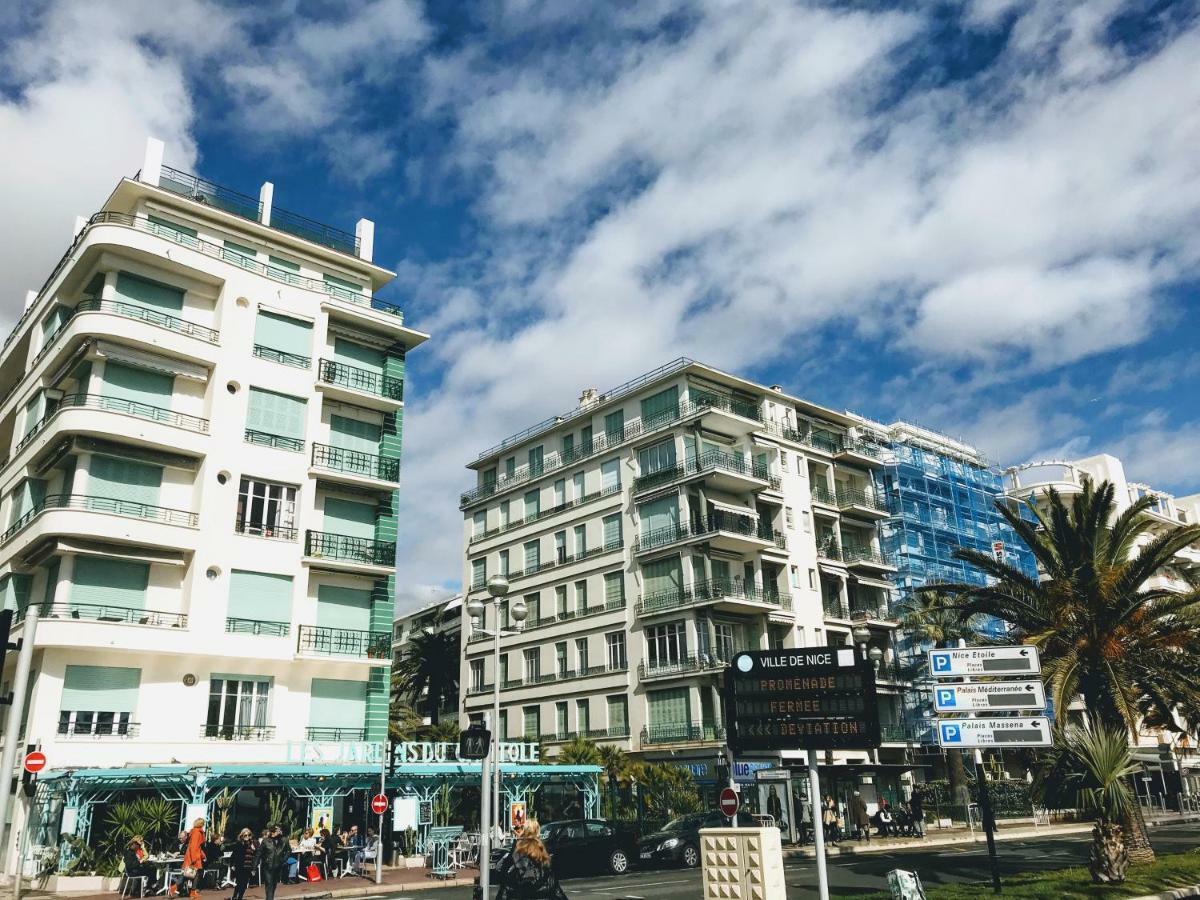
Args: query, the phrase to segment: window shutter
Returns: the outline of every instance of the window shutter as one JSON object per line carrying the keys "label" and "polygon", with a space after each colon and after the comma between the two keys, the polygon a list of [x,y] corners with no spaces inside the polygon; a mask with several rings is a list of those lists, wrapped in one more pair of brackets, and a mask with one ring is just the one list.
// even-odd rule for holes
{"label": "window shutter", "polygon": [[676,727],[690,725],[688,690],[684,689],[672,689],[672,690],[648,692],[647,696],[649,709],[649,724],[653,727],[657,726]]}
{"label": "window shutter", "polygon": [[309,726],[320,728],[364,729],[366,720],[367,682],[313,678],[311,688]]}
{"label": "window shutter", "polygon": [[374,539],[377,508],[373,505],[330,497],[326,497],[324,509],[324,530],[331,533],[366,539]]}
{"label": "window shutter", "polygon": [[678,416],[678,388],[674,386],[641,401],[641,415],[643,427],[652,427],[661,422],[671,421]]}
{"label": "window shutter", "polygon": [[369,631],[372,594],[370,590],[352,588],[330,585],[320,585],[318,589],[317,608],[317,626],[362,631]]}
{"label": "window shutter", "polygon": [[619,514],[614,514],[604,517],[602,521],[603,527],[603,538],[605,547],[609,548],[621,543],[621,522]]}
{"label": "window shutter", "polygon": [[70,591],[70,601],[72,609],[85,605],[111,606],[126,609],[144,609],[150,568],[148,564],[131,562],[119,559],[79,555],[75,557],[74,570]]}
{"label": "window shutter", "polygon": [[140,682],[140,669],[81,665],[66,665],[60,709],[64,711],[90,711],[132,714],[135,710]]}
{"label": "window shutter", "polygon": [[88,470],[88,496],[121,500],[148,505],[157,505],[163,472],[163,467],[155,465],[101,455],[93,453]]}
{"label": "window shutter", "polygon": [[107,360],[103,372],[103,396],[152,407],[167,409],[171,408],[174,383],[173,376]]}
{"label": "window shutter", "polygon": [[293,580],[291,576],[240,570],[231,570],[227,616],[268,622],[291,623]]}
{"label": "window shutter", "polygon": [[524,496],[524,517],[526,521],[531,521],[540,513],[540,491],[534,490],[527,492]]}
{"label": "window shutter", "polygon": [[643,565],[644,586],[644,595],[648,596],[662,592],[682,592],[681,560],[677,555],[665,559],[657,560]]}
{"label": "window shutter", "polygon": [[677,495],[672,495],[638,506],[639,515],[641,520],[641,533],[644,537],[661,530],[678,526],[679,515]]}
{"label": "window shutter", "polygon": [[624,410],[618,410],[605,416],[605,429],[606,437],[609,442],[622,440],[624,429]]}
{"label": "window shutter", "polygon": [[524,544],[524,567],[526,572],[531,572],[536,570],[540,563],[540,541],[532,541]]}
{"label": "window shutter", "polygon": [[383,375],[385,356],[384,351],[340,338],[335,338],[334,345],[334,361],[366,370],[378,375]]}
{"label": "window shutter", "polygon": [[620,481],[619,460],[615,459],[602,464],[601,470],[602,474],[602,489],[606,492],[618,490],[620,486]]}
{"label": "window shutter", "polygon": [[173,313],[181,311],[184,304],[184,290],[145,279],[125,272],[119,272],[116,281],[116,296],[119,301],[124,301]]}
{"label": "window shutter", "polygon": [[624,576],[623,572],[612,572],[605,574],[604,578],[605,584],[605,605],[623,602],[624,598]]}
{"label": "window shutter", "polygon": [[628,702],[626,696],[611,696],[607,698],[608,727],[612,733],[617,734],[623,733],[628,727]]}
{"label": "window shutter", "polygon": [[295,439],[303,439],[305,431],[306,400],[257,388],[250,387],[246,428],[252,430]]}
{"label": "window shutter", "polygon": [[330,440],[333,447],[377,456],[383,431],[379,425],[332,414],[330,422]]}
{"label": "window shutter", "polygon": [[257,315],[254,338],[254,344],[294,355],[310,358],[312,353],[312,324],[267,310],[259,309]]}

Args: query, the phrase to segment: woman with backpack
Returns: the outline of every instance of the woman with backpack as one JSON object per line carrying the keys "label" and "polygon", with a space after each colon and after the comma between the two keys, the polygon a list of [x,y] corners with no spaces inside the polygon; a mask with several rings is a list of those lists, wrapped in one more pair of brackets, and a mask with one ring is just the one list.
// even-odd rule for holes
{"label": "woman with backpack", "polygon": [[513,851],[502,866],[500,873],[500,889],[495,900],[568,900],[552,870],[550,855],[540,838],[540,827],[537,821],[531,819],[526,822],[517,839]]}

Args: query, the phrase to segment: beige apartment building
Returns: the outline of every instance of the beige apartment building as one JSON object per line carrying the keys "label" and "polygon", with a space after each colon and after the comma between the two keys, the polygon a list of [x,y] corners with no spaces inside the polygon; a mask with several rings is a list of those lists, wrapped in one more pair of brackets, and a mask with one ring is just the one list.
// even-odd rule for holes
{"label": "beige apartment building", "polygon": [[[501,681],[501,737],[539,739],[552,752],[565,741],[581,734],[649,759],[669,759],[689,767],[700,782],[711,781],[725,732],[719,689],[727,663],[739,649],[852,644],[879,649],[878,688],[886,743],[878,753],[841,751],[826,756],[832,775],[873,793],[876,786],[893,794],[907,773],[894,639],[893,563],[880,552],[878,523],[889,515],[872,479],[885,453],[854,418],[684,358],[606,392],[584,390],[578,407],[507,438],[469,463],[478,484],[460,498],[464,517],[464,592],[487,598],[487,578],[503,573],[511,583],[507,602],[488,606],[484,622],[470,621],[464,606],[462,668],[463,720],[477,719],[490,707],[495,679]],[[509,628],[507,604],[519,596],[529,608],[524,625],[503,639],[498,662],[490,638],[476,629]],[[739,774],[801,756],[798,752],[736,761]]]}

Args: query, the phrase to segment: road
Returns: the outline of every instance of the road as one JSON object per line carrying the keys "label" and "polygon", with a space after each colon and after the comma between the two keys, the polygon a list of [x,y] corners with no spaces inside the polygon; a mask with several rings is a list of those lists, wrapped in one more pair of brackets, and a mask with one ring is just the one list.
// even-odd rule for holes
{"label": "road", "polygon": [[[885,853],[830,858],[831,895],[853,895],[886,889],[886,872],[897,867],[917,871],[925,885],[989,880],[986,846],[933,847],[923,852]],[[635,871],[623,876],[567,879],[562,883],[570,900],[697,900],[701,895],[699,870],[665,870]],[[1086,863],[1090,837],[1084,833],[1034,841],[1001,841],[998,846],[1001,874],[1056,869]],[[1200,846],[1200,825],[1181,825],[1151,829],[1151,840],[1159,852],[1179,852]],[[811,859],[786,859],[787,900],[816,897],[815,862]],[[470,900],[472,890],[460,887],[428,892],[379,894],[391,900]]]}

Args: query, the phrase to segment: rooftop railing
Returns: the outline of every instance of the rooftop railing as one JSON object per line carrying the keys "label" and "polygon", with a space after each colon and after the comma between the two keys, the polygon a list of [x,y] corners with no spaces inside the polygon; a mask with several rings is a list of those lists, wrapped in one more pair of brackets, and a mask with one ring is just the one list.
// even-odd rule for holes
{"label": "rooftop railing", "polygon": [[45,496],[17,519],[0,537],[0,543],[6,542],[26,527],[46,510],[75,509],[154,521],[165,524],[196,528],[199,519],[196,513],[114,498],[86,495],[56,494]]}
{"label": "rooftop railing", "polygon": [[321,382],[348,388],[392,400],[403,401],[403,379],[387,376],[359,367],[335,360],[319,359],[318,376]]}
{"label": "rooftop railing", "polygon": [[305,548],[304,555],[308,557],[378,566],[391,566],[395,564],[396,543],[312,530],[306,530],[305,535]]}
{"label": "rooftop railing", "polygon": [[311,464],[313,468],[393,482],[399,481],[400,460],[396,458],[385,457],[315,442],[312,445]]}

